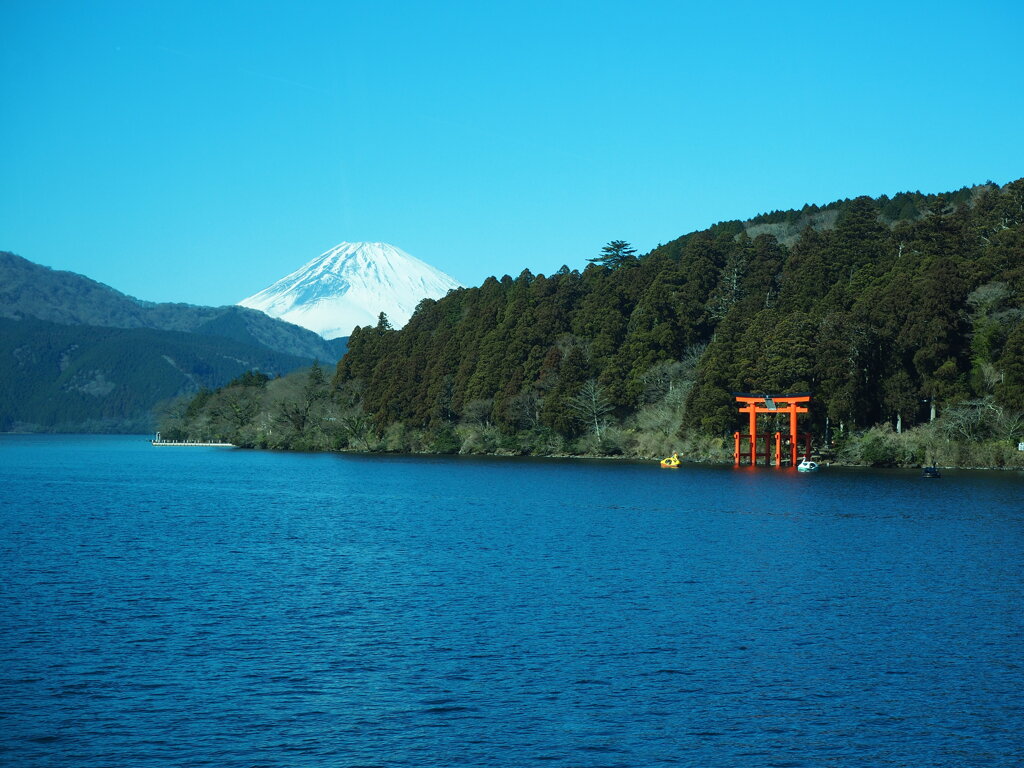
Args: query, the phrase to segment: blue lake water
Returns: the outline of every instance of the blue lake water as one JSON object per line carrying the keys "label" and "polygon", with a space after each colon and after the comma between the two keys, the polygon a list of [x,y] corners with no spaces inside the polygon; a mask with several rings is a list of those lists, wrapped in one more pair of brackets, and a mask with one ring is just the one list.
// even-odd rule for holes
{"label": "blue lake water", "polygon": [[1020,766],[1024,750],[1024,476],[1009,473],[949,472],[940,480],[923,480],[914,472],[828,469],[816,474],[694,466],[671,472],[646,463],[287,454],[221,449],[152,448],[140,437],[0,436],[0,765],[20,766]]}

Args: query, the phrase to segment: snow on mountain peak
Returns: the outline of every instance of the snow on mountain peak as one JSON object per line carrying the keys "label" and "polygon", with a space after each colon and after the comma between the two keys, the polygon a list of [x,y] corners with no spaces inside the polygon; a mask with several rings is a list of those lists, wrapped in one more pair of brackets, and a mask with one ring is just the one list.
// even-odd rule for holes
{"label": "snow on mountain peak", "polygon": [[342,242],[264,289],[238,303],[314,331],[327,338],[349,335],[355,326],[376,325],[380,312],[385,312],[394,327],[399,328],[408,322],[417,304],[424,298],[440,298],[461,285],[451,277],[394,246],[379,242]]}

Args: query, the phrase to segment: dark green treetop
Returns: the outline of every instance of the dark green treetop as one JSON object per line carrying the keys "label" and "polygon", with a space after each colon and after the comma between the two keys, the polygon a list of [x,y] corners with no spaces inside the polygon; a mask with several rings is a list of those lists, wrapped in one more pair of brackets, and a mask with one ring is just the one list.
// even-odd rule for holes
{"label": "dark green treetop", "polygon": [[636,260],[636,251],[628,242],[621,240],[613,240],[603,247],[600,253],[597,257],[588,260],[589,262],[615,269],[625,264]]}

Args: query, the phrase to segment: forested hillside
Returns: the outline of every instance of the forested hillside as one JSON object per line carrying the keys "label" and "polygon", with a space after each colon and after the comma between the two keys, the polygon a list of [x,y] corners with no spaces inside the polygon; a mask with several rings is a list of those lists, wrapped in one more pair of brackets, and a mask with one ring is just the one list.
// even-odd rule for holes
{"label": "forested hillside", "polygon": [[276,376],[304,366],[309,361],[217,337],[147,329],[126,329],[56,324],[27,318],[19,321],[0,318],[0,431],[148,432],[154,428],[153,406],[164,400],[184,395],[190,398],[200,389],[219,386],[253,367]]}
{"label": "forested hillside", "polygon": [[727,222],[684,236],[637,259],[625,243],[611,243],[583,272],[562,267],[556,274],[490,278],[480,287],[456,291],[438,301],[423,301],[405,329],[393,331],[385,321],[355,331],[334,378],[330,402],[335,412],[323,424],[320,446],[374,446],[388,449],[656,454],[688,441],[719,441],[739,426],[731,391],[813,392],[812,430],[842,437],[882,424],[902,430],[938,417],[946,438],[1006,443],[1022,437],[1020,414],[1024,407],[1024,179],[1000,188],[992,184],[942,195],[906,194],[892,198],[843,200],[824,207],[766,214],[747,222]]}
{"label": "forested hillside", "polygon": [[150,431],[154,425],[153,407],[164,399],[184,395],[191,397],[200,389],[221,386],[251,367],[278,376],[317,361],[334,362],[344,353],[346,339],[325,340],[313,332],[241,306],[212,307],[140,301],[81,275],[47,268],[5,251],[0,256],[0,431]]}

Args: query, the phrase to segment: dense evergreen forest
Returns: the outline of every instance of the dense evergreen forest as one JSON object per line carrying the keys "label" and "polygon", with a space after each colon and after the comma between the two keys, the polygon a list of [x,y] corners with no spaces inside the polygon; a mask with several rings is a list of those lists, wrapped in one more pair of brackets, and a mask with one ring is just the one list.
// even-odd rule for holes
{"label": "dense evergreen forest", "polygon": [[319,368],[278,381],[243,381],[169,408],[163,429],[174,435],[226,437],[242,445],[323,449],[655,456],[679,449],[694,457],[726,458],[731,431],[742,428],[731,392],[813,392],[810,426],[820,449],[852,462],[1018,465],[1017,443],[1024,435],[1024,178],[1001,188],[991,183],[946,194],[907,193],[875,199],[865,197],[722,223],[667,243],[640,257],[622,240],[609,243],[582,272],[564,267],[550,277],[523,272],[421,303],[407,327],[394,331],[383,315],[376,326],[356,329],[332,379]]}

